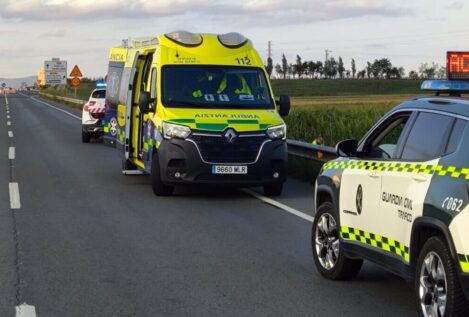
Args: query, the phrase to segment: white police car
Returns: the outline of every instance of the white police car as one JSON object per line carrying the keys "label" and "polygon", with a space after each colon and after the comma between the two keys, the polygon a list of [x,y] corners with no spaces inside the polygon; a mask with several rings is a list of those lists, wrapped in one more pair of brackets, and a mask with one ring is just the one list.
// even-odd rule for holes
{"label": "white police car", "polygon": [[312,244],[314,261],[320,274],[329,279],[347,279],[357,275],[364,259],[374,262],[403,277],[413,285],[419,316],[432,317],[469,316],[469,104],[469,100],[460,97],[461,93],[469,93],[469,53],[459,52],[448,52],[448,81],[427,81],[422,84],[422,90],[436,91],[436,96],[412,99],[394,108],[379,121],[360,141],[348,140],[338,143],[337,148],[340,158],[326,163],[317,179],[315,202],[317,210],[312,228]]}
{"label": "white police car", "polygon": [[103,125],[102,121],[104,118],[106,110],[106,91],[105,84],[98,84],[96,89],[93,90],[88,101],[84,106],[82,112],[82,142],[89,143],[92,137],[97,138],[101,137],[103,134]]}

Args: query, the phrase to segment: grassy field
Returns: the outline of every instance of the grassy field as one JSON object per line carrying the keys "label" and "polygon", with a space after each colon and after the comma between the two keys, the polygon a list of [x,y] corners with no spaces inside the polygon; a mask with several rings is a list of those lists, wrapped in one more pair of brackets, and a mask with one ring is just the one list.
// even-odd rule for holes
{"label": "grassy field", "polygon": [[77,93],[75,97],[75,90],[67,86],[53,86],[45,88],[41,88],[40,91],[57,96],[80,99],[83,100],[88,100],[92,90],[96,88],[95,82],[83,82],[78,89],[77,87]]}
{"label": "grassy field", "polygon": [[352,80],[348,79],[338,80],[312,80],[308,79],[288,80],[276,79],[278,80],[271,80],[273,90],[275,95],[286,94],[292,97],[313,96],[349,96],[372,95],[409,95],[418,94],[421,82],[420,80],[388,80],[368,79]]}

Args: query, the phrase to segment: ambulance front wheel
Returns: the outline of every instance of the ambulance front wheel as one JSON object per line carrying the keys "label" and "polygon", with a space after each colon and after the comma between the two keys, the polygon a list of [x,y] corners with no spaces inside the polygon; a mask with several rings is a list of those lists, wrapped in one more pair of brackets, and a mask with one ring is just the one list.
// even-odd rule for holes
{"label": "ambulance front wheel", "polygon": [[158,154],[154,153],[152,160],[151,173],[152,187],[153,191],[156,196],[171,196],[174,190],[174,187],[170,186],[167,185],[162,182],[160,165],[159,163]]}

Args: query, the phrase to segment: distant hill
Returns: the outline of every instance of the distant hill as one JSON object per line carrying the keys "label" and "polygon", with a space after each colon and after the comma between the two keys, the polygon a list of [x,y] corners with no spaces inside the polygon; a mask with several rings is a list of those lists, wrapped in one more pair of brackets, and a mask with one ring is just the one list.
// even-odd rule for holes
{"label": "distant hill", "polygon": [[20,88],[24,82],[25,84],[26,82],[26,86],[32,86],[36,83],[37,77],[38,76],[27,76],[29,77],[17,78],[0,78],[0,84],[5,83],[7,87],[16,88]]}

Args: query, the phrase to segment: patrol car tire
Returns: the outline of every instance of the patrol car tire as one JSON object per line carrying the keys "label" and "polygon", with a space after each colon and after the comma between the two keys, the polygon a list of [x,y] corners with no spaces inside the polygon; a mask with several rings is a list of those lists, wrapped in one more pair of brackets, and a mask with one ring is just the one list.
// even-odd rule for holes
{"label": "patrol car tire", "polygon": [[[344,280],[351,279],[357,276],[363,264],[363,260],[359,259],[350,259],[345,256],[340,245],[339,231],[340,225],[338,216],[333,204],[330,202],[324,202],[319,207],[314,218],[312,229],[312,244],[313,258],[318,272],[324,277],[331,280]],[[335,264],[330,268],[326,268],[321,263],[317,248],[317,230],[323,230],[319,228],[318,229],[319,223],[325,216],[331,223],[335,223],[335,229],[332,225],[331,238],[336,238],[339,244],[338,249],[338,254]],[[322,252],[323,248],[319,246]]]}
{"label": "patrol car tire", "polygon": [[156,196],[171,196],[174,190],[174,186],[169,186],[163,183],[161,177],[161,171],[158,156],[155,152],[152,159],[151,173],[152,187],[153,191]]}
{"label": "patrol car tire", "polygon": [[266,196],[275,197],[277,197],[281,195],[283,190],[283,183],[274,183],[276,184],[265,185],[264,188],[264,192]]}
{"label": "patrol car tire", "polygon": [[[432,296],[437,296],[441,294],[441,281],[433,281],[433,279],[441,279],[441,277],[434,278],[429,274],[423,273],[427,271],[425,261],[427,259],[436,259],[436,265],[432,262],[431,267],[435,266],[440,269],[440,262],[444,270],[446,281],[446,287],[444,296],[446,297],[446,305],[444,313],[442,317],[452,316],[456,317],[469,316],[469,304],[465,297],[460,285],[457,268],[446,243],[441,237],[431,237],[424,245],[420,253],[417,263],[415,277],[415,286],[414,290],[418,308],[419,316],[424,317],[430,316],[424,312],[424,304],[422,304],[422,297],[429,301]],[[425,288],[421,287],[421,283],[426,285],[430,279],[431,290],[429,293]],[[423,297],[422,294],[428,294]],[[438,289],[434,288],[439,285]]]}
{"label": "patrol car tire", "polygon": [[91,137],[90,133],[87,132],[82,130],[82,142],[85,143],[89,143],[90,141]]}

